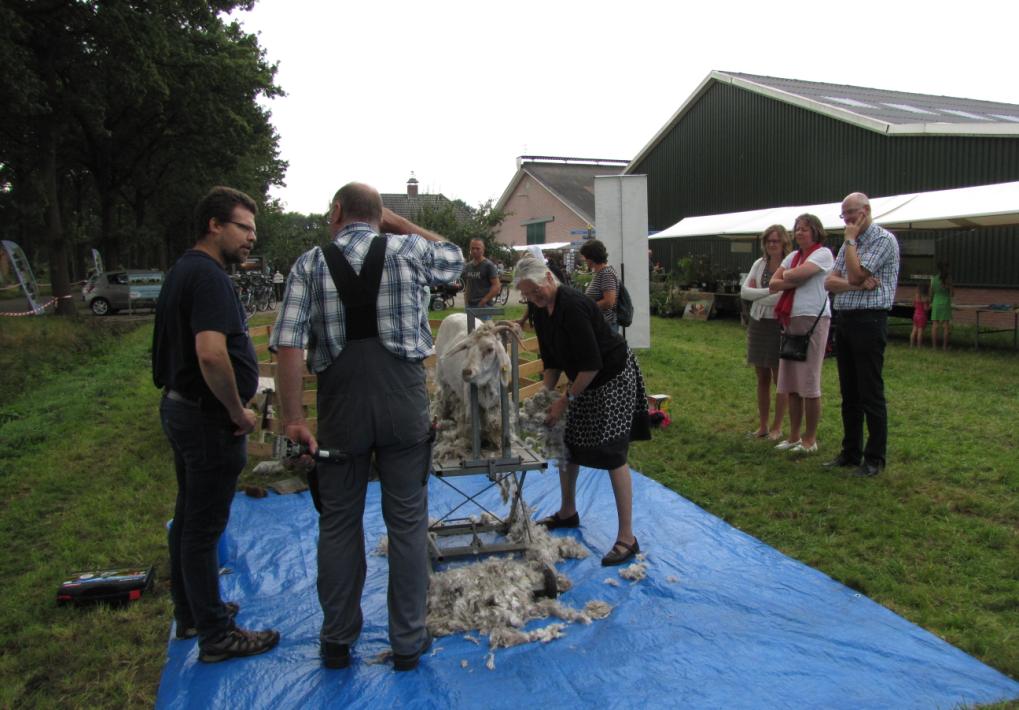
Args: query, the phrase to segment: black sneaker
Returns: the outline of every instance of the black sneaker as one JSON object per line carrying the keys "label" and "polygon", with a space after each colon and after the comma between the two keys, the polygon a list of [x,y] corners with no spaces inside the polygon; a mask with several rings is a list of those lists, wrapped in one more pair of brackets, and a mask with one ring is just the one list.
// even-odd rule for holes
{"label": "black sneaker", "polygon": [[429,632],[425,645],[416,653],[407,655],[393,653],[393,660],[394,670],[399,671],[410,671],[415,669],[419,664],[420,657],[429,650],[432,644],[432,637]]}
{"label": "black sneaker", "polygon": [[349,667],[351,661],[349,645],[323,641],[320,645],[320,651],[324,667],[331,669],[340,669]]}
{"label": "black sneaker", "polygon": [[[198,629],[193,625],[183,624],[177,621],[175,635],[178,640],[184,640],[193,638],[198,635]],[[233,623],[240,609],[239,605],[235,602],[225,602],[224,605],[227,611],[230,622]]]}
{"label": "black sneaker", "polygon": [[274,630],[251,631],[234,628],[226,632],[218,641],[203,644],[200,646],[199,661],[206,663],[214,663],[237,657],[243,657],[257,655],[267,652],[278,644],[280,637],[279,632]]}

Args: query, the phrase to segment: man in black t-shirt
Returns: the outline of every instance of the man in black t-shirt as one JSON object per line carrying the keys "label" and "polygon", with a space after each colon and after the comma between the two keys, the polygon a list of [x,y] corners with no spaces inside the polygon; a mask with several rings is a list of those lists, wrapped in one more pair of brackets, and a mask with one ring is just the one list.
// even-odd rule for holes
{"label": "man in black t-shirt", "polygon": [[157,303],[152,352],[153,380],[165,392],[160,405],[161,424],[174,452],[178,490],[169,539],[172,591],[177,639],[199,638],[199,660],[209,663],[267,652],[279,642],[277,630],[245,631],[234,624],[239,605],[220,600],[218,542],[226,526],[238,477],[246,462],[246,435],[254,429],[258,415],[244,406],[256,392],[258,380],[257,362],[242,307],[224,266],[245,261],[256,240],[255,215],[258,209],[250,197],[232,188],[216,187],[199,202],[195,214],[197,240],[194,248],[184,253],[167,274]]}
{"label": "man in black t-shirt", "polygon": [[501,284],[498,269],[494,263],[485,257],[485,248],[484,241],[480,239],[471,239],[469,247],[470,259],[464,267],[463,276],[466,288],[465,295],[465,302],[468,307],[489,307],[501,291]]}

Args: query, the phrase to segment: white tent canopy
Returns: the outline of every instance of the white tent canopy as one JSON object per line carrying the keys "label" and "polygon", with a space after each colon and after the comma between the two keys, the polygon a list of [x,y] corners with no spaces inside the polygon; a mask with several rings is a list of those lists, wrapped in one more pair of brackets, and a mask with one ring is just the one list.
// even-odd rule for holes
{"label": "white tent canopy", "polygon": [[[1019,224],[1019,181],[999,184],[908,194],[871,199],[872,216],[876,223],[891,229],[946,229]],[[758,235],[771,225],[781,224],[791,228],[796,217],[804,212],[817,215],[827,231],[842,231],[844,224],[840,218],[841,202],[823,204],[779,207],[724,214],[687,218],[654,235],[650,239],[709,236],[745,237]]]}
{"label": "white tent canopy", "polygon": [[[557,250],[571,246],[571,242],[555,242],[553,243],[544,243],[536,245],[540,247],[543,251],[548,250]],[[515,251],[526,251],[531,245],[515,245],[511,247]]]}

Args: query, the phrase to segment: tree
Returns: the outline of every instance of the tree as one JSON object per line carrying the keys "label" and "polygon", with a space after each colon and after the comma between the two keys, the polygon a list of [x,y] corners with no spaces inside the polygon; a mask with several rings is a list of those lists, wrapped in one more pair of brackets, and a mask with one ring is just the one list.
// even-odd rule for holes
{"label": "tree", "polygon": [[491,199],[473,209],[461,200],[437,204],[431,204],[423,206],[414,220],[423,227],[438,233],[460,246],[464,253],[468,253],[469,243],[472,239],[480,239],[484,241],[487,255],[494,260],[507,264],[511,261],[509,248],[495,239],[496,230],[506,217],[506,212],[499,210],[495,210]]}
{"label": "tree", "polygon": [[[236,24],[224,24],[218,13],[253,4],[234,0],[161,0],[156,3],[126,0],[5,0],[0,7],[0,99],[0,159],[4,188],[0,195],[0,213],[18,215],[13,224],[24,233],[33,219],[43,222],[54,295],[69,295],[68,248],[79,234],[109,251],[108,262],[117,264],[123,250],[139,258],[157,253],[162,264],[181,246],[191,243],[190,210],[204,191],[213,184],[230,184],[263,199],[270,185],[281,183],[285,164],[278,157],[277,136],[257,98],[281,93],[273,83],[275,67],[268,64],[254,37],[244,34]],[[58,312],[73,312],[73,303],[65,299]]]}
{"label": "tree", "polygon": [[258,236],[255,251],[276,269],[286,273],[295,260],[303,253],[313,247],[326,245],[331,238],[326,215],[306,215],[294,212],[283,212],[277,203],[271,203],[257,217]]}

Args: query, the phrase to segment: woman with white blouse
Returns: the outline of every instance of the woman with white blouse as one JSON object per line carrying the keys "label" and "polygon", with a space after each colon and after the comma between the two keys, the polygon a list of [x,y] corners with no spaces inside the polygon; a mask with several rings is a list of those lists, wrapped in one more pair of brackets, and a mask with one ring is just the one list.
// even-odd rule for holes
{"label": "woman with white blouse", "polygon": [[[821,372],[827,341],[831,312],[824,281],[834,264],[834,255],[823,245],[826,235],[820,220],[812,214],[803,214],[795,220],[794,239],[798,248],[786,256],[769,285],[770,292],[782,294],[774,309],[775,315],[788,334],[801,336],[812,329],[806,361],[780,359],[777,391],[788,395],[790,430],[788,438],[779,443],[775,448],[801,454],[815,453],[818,449],[816,435],[821,413]],[[805,426],[801,437],[800,427],[805,417]]]}

